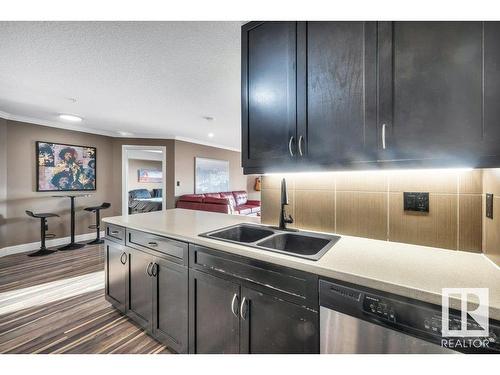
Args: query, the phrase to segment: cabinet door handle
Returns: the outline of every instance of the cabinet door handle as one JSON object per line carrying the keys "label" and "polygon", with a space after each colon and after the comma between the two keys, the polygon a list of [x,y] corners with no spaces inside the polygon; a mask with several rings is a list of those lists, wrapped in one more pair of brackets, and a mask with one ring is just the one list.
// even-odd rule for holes
{"label": "cabinet door handle", "polygon": [[294,136],[291,136],[288,144],[289,152],[292,157],[294,157],[294,154],[292,148],[292,143],[294,139]]}
{"label": "cabinet door handle", "polygon": [[246,298],[247,297],[243,297],[240,308],[240,315],[243,320],[246,320],[247,314],[247,308],[248,304]]}
{"label": "cabinet door handle", "polygon": [[158,275],[158,269],[159,271],[158,264],[156,263],[154,263],[152,267],[151,272],[152,276],[155,277]]}
{"label": "cabinet door handle", "polygon": [[112,234],[116,235],[119,234],[119,231],[115,230],[111,231],[111,235]]}
{"label": "cabinet door handle", "polygon": [[120,262],[124,265],[126,264],[127,260],[127,255],[124,251],[124,254],[123,252],[120,258]]}
{"label": "cabinet door handle", "polygon": [[158,245],[158,243],[156,242],[148,242],[148,245],[152,247],[157,247]]}
{"label": "cabinet door handle", "polygon": [[152,264],[154,263],[150,262],[147,267],[146,270],[146,272],[151,278],[152,274],[150,268],[154,265]]}
{"label": "cabinet door handle", "polygon": [[385,150],[386,148],[386,124],[384,124],[386,123],[382,124],[382,132],[381,130],[382,136],[382,149]]}
{"label": "cabinet door handle", "polygon": [[238,317],[238,297],[237,293],[235,293],[232,299],[231,306],[231,310],[234,316]]}
{"label": "cabinet door handle", "polygon": [[300,135],[298,141],[298,148],[300,156],[303,156],[302,145],[303,137],[304,136]]}

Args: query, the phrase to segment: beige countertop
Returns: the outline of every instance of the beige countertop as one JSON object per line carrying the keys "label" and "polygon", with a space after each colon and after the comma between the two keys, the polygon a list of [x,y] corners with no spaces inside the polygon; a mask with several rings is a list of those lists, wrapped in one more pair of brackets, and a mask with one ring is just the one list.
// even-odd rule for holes
{"label": "beige countertop", "polygon": [[[440,305],[442,288],[489,288],[490,319],[500,320],[500,268],[481,254],[354,237],[341,235],[341,239],[318,261],[313,261],[277,253],[201,237],[198,234],[241,223],[259,223],[256,218],[182,209],[171,210],[124,216],[109,217],[102,220],[105,222],[189,242],[223,251],[305,271],[322,276],[352,283]],[[454,300],[451,305],[459,307],[458,301]]]}

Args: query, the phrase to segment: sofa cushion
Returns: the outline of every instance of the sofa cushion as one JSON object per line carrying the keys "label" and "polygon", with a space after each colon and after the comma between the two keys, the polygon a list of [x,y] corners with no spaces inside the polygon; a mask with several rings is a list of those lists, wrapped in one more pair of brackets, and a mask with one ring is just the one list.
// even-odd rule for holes
{"label": "sofa cushion", "polygon": [[232,193],[234,197],[236,202],[236,206],[238,206],[243,205],[247,203],[248,196],[246,191],[233,191]]}
{"label": "sofa cushion", "polygon": [[179,201],[190,202],[202,203],[204,198],[204,195],[200,194],[185,194],[187,195],[182,195],[179,199]]}
{"label": "sofa cushion", "polygon": [[241,205],[239,206],[238,206],[234,209],[241,213],[242,215],[242,212],[247,212],[248,209],[250,211],[247,213],[257,213],[261,211],[260,206],[248,205]]}
{"label": "sofa cushion", "polygon": [[207,193],[202,195],[204,195],[204,197],[219,198],[221,197],[221,194],[219,193]]}
{"label": "sofa cushion", "polygon": [[247,207],[246,207],[243,205],[235,207],[234,212],[241,215],[247,215],[251,213],[253,213],[252,212],[251,208]]}
{"label": "sofa cushion", "polygon": [[227,198],[219,198],[208,196],[208,197],[206,196],[203,201],[204,203],[217,204],[228,205],[230,204]]}
{"label": "sofa cushion", "polygon": [[221,195],[220,196],[224,198],[228,199],[229,203],[232,207],[236,207],[237,205],[237,204],[232,192],[223,192],[219,194]]}

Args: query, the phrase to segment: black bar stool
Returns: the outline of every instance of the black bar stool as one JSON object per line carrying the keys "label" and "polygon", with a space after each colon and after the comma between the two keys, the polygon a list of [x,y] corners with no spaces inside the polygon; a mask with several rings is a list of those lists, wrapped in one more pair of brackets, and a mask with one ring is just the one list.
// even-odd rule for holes
{"label": "black bar stool", "polygon": [[57,250],[48,250],[45,245],[46,238],[52,238],[56,235],[47,233],[48,228],[47,219],[49,217],[59,217],[59,215],[51,213],[40,213],[36,214],[31,211],[25,210],[26,214],[31,217],[35,218],[40,219],[41,225],[41,247],[37,252],[29,254],[30,257],[37,256],[41,256],[51,254]]}
{"label": "black bar stool", "polygon": [[106,209],[110,207],[112,205],[109,203],[105,202],[100,205],[101,206],[87,207],[83,209],[86,210],[84,211],[95,212],[96,216],[96,224],[92,225],[89,226],[90,229],[96,229],[96,239],[90,242],[88,242],[89,246],[91,244],[100,244],[104,242],[100,237],[100,210]]}

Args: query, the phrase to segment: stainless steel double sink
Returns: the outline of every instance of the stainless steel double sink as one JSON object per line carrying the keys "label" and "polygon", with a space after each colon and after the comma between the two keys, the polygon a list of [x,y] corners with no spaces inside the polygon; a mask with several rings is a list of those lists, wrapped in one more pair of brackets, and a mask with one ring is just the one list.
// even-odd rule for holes
{"label": "stainless steel double sink", "polygon": [[322,257],[340,238],[340,236],[315,233],[303,231],[282,230],[272,227],[254,224],[238,224],[233,226],[223,228],[201,234],[200,236],[251,247],[285,254],[316,261]]}

